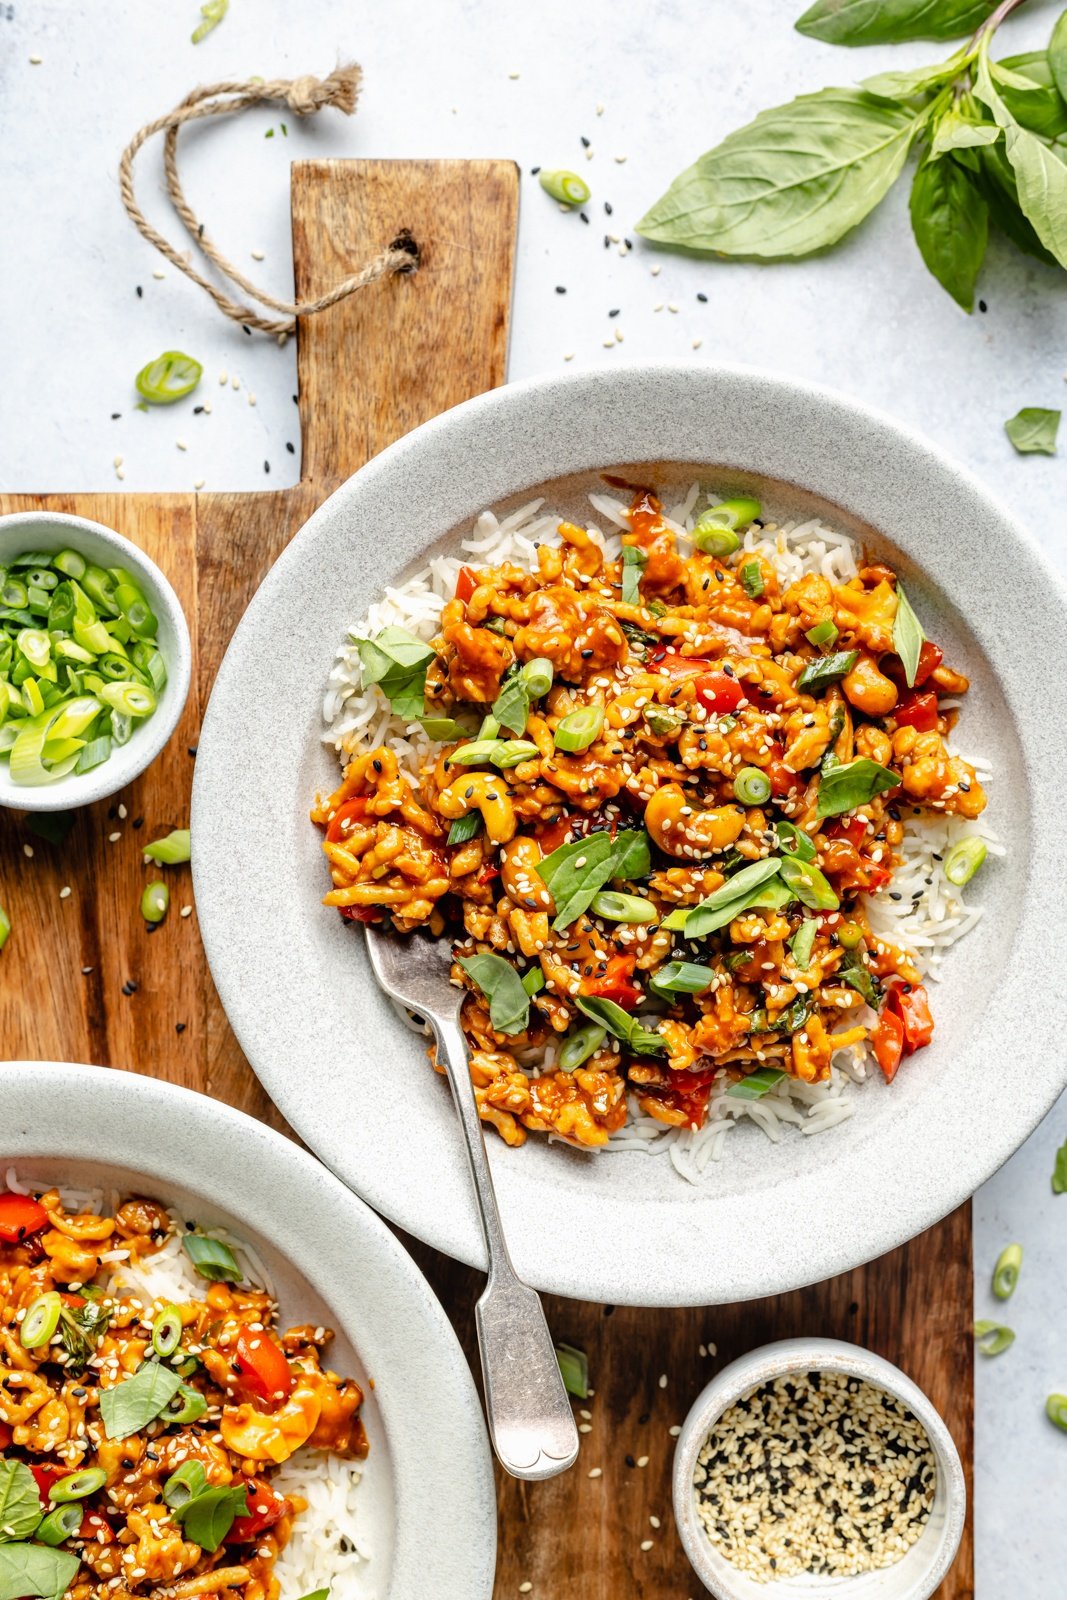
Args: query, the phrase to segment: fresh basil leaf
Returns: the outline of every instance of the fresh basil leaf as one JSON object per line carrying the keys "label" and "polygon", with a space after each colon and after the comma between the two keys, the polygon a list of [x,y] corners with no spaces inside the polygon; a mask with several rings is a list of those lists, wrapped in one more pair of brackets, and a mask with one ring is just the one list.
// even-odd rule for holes
{"label": "fresh basil leaf", "polygon": [[528,1025],[530,999],[515,968],[502,957],[489,953],[457,958],[460,964],[489,1003],[491,1025],[500,1034],[514,1035],[522,1033]]}
{"label": "fresh basil leaf", "polygon": [[430,739],[441,742],[451,742],[472,738],[472,729],[452,718],[424,716],[420,718],[424,730]]}
{"label": "fresh basil leaf", "polygon": [[840,652],[817,658],[805,666],[796,681],[795,686],[798,691],[815,692],[825,688],[847,675],[855,664],[859,653],[856,649],[848,652]]}
{"label": "fresh basil leaf", "polygon": [[901,780],[898,774],[866,758],[859,758],[848,763],[839,763],[828,770],[824,769],[820,778],[816,814],[820,818],[846,813],[866,804],[878,794],[898,786]]}
{"label": "fresh basil leaf", "polygon": [[1001,130],[993,123],[975,120],[961,112],[958,107],[952,107],[941,116],[935,124],[930,149],[931,158],[937,158],[955,149],[967,149],[992,144],[1001,138]]}
{"label": "fresh basil leaf", "polygon": [[973,32],[992,10],[997,0],[816,0],[794,25],[800,33],[829,43],[851,46],[925,39],[942,41],[965,36]]}
{"label": "fresh basil leaf", "polygon": [[579,1010],[592,1020],[601,1024],[638,1054],[652,1054],[666,1050],[666,1042],[659,1032],[645,1029],[638,1020],[614,1002],[602,997],[575,996],[575,1002]]}
{"label": "fresh basil leaf", "polygon": [[916,170],[910,194],[910,214],[913,233],[927,269],[966,312],[973,311],[976,283],[988,243],[988,208],[976,178],[950,155],[944,159],[922,161]]}
{"label": "fresh basil leaf", "polygon": [[896,590],[897,604],[892,633],[893,648],[904,668],[906,681],[909,688],[914,687],[922,647],[925,637],[922,627],[907,597],[902,583],[898,580]]}
{"label": "fresh basil leaf", "polygon": [[1003,425],[1015,450],[1020,454],[1037,453],[1055,456],[1057,435],[1061,417],[1061,411],[1035,407],[1025,407]]}
{"label": "fresh basil leaf", "polygon": [[1055,140],[1067,132],[1067,107],[1053,76],[1050,53],[1038,51],[1007,58],[991,65],[991,74],[1009,111],[1020,125],[1048,140]]}
{"label": "fresh basil leaf", "polygon": [[1054,26],[1047,51],[1047,61],[1051,77],[1062,98],[1067,102],[1067,11],[1063,12]]}
{"label": "fresh basil leaf", "polygon": [[198,1275],[210,1281],[217,1282],[237,1283],[241,1281],[242,1272],[231,1249],[223,1241],[191,1230],[182,1236],[182,1245]]}
{"label": "fresh basil leaf", "polygon": [[815,860],[816,850],[814,843],[809,835],[787,819],[776,817],[774,823],[777,847],[783,853],[797,856],[802,860]]}
{"label": "fresh basil leaf", "polygon": [[735,1083],[726,1091],[728,1097],[739,1099],[759,1099],[765,1095],[787,1076],[784,1070],[775,1068],[761,1068]]}
{"label": "fresh basil leaf", "polygon": [[989,209],[990,220],[1018,249],[1051,265],[1057,264],[1053,255],[1046,249],[1031,224],[1020,209],[1017,183],[1003,143],[992,144],[980,151],[979,176]]}
{"label": "fresh basil leaf", "polygon": [[624,605],[640,605],[640,579],[648,559],[647,553],[639,546],[627,544],[623,547],[622,556],[621,599]]}
{"label": "fresh basil leaf", "polygon": [[719,254],[777,258],[805,255],[833,244],[865,218],[887,192],[899,174],[923,116],[856,90],[828,89],[765,112],[710,151],[679,176],[638,225],[638,233],[656,241]]}
{"label": "fresh basil leaf", "polygon": [[521,670],[516,663],[510,670],[492,707],[492,714],[502,728],[520,736],[525,732],[530,709],[530,698],[521,674]]}
{"label": "fresh basil leaf", "polygon": [[180,1388],[182,1380],[175,1371],[154,1361],[145,1363],[134,1375],[111,1387],[99,1391],[99,1407],[107,1437],[113,1440],[123,1439],[139,1431],[163,1412]]}
{"label": "fresh basil leaf", "polygon": [[215,1487],[207,1489],[189,1500],[171,1514],[181,1523],[186,1538],[210,1553],[215,1552],[223,1541],[238,1516],[248,1516],[247,1491],[244,1487],[230,1488]]}
{"label": "fresh basil leaf", "polygon": [[1054,1194],[1062,1194],[1067,1193],[1067,1140],[1056,1152],[1052,1177],[1052,1190]]}
{"label": "fresh basil leaf", "polygon": [[882,988],[876,977],[872,974],[858,951],[849,950],[844,952],[837,973],[838,979],[854,989],[874,1011],[879,1009],[882,997]]}
{"label": "fresh basil leaf", "polygon": [[1067,164],[1035,134],[1018,124],[992,82],[988,57],[988,41],[983,41],[978,57],[975,93],[991,111],[994,119],[1003,130],[1005,151],[1016,180],[1019,206],[1044,246],[1062,266],[1067,266]]}
{"label": "fresh basil leaf", "polygon": [[42,1518],[41,1498],[34,1478],[28,1466],[14,1460],[0,1459],[0,1542],[25,1540],[34,1532]]}
{"label": "fresh basil leaf", "polygon": [[817,919],[811,918],[804,920],[788,941],[790,950],[797,967],[802,970],[806,969],[810,962],[817,931]]}
{"label": "fresh basil leaf", "polygon": [[[103,1334],[110,1324],[110,1313],[104,1306],[88,1303],[79,1307],[63,1307],[58,1328],[61,1344],[69,1357],[64,1370],[71,1376],[78,1376],[95,1353]],[[81,1293],[87,1296],[87,1288],[83,1286]]]}
{"label": "fresh basil leaf", "polygon": [[0,1600],[24,1600],[28,1597],[39,1597],[43,1600],[60,1600],[78,1572],[80,1557],[69,1552],[31,1543],[0,1543]]}
{"label": "fresh basil leaf", "polygon": [[556,932],[564,930],[589,908],[596,894],[610,881],[617,879],[633,880],[646,877],[651,869],[649,838],[645,830],[621,830],[613,841],[608,833],[596,833],[561,846],[538,864],[536,871],[553,897],[556,913],[553,927]]}
{"label": "fresh basil leaf", "polygon": [[869,94],[893,101],[904,101],[936,88],[954,76],[963,68],[966,58],[966,50],[959,50],[943,62],[910,70],[885,72],[860,81],[860,87]]}
{"label": "fresh basil leaf", "polygon": [[356,639],[362,667],[362,678],[365,686],[377,683],[390,702],[395,713],[410,720],[421,717],[425,711],[425,685],[427,669],[434,658],[433,650],[401,627],[387,627],[372,639]]}
{"label": "fresh basil leaf", "polygon": [[674,931],[680,931],[687,940],[702,938],[727,924],[752,905],[754,900],[779,873],[782,863],[779,857],[767,857],[747,865],[731,877],[708,897],[694,908],[680,908],[662,921],[661,927]]}

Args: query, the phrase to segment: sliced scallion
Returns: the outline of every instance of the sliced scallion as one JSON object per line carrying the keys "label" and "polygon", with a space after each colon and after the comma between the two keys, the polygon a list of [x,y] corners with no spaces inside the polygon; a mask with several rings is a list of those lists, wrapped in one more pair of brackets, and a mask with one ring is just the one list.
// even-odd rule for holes
{"label": "sliced scallion", "polygon": [[80,1528],[84,1517],[84,1509],[80,1504],[70,1503],[56,1507],[45,1516],[34,1531],[33,1536],[34,1541],[54,1548],[74,1536]]}
{"label": "sliced scallion", "polygon": [[103,1487],[107,1480],[107,1472],[101,1468],[86,1468],[70,1474],[53,1483],[48,1490],[49,1497],[55,1504],[66,1504],[84,1499]]}
{"label": "sliced scallion", "polygon": [[733,781],[735,798],[742,804],[748,806],[756,806],[764,804],[771,796],[771,783],[766,774],[757,767],[748,766],[741,769],[735,776]]}
{"label": "sliced scallion", "polygon": [[672,998],[678,994],[699,994],[707,991],[716,977],[712,968],[695,963],[672,960],[649,976],[649,985],[653,992],[665,998]]}
{"label": "sliced scallion", "polygon": [[1015,1340],[1015,1334],[1013,1330],[992,1320],[983,1319],[975,1322],[974,1331],[977,1349],[982,1356],[993,1357],[1005,1352]]}
{"label": "sliced scallion", "polygon": [[152,1345],[156,1354],[165,1358],[171,1356],[179,1346],[183,1329],[183,1323],[180,1309],[175,1304],[167,1304],[152,1322]]}
{"label": "sliced scallion", "polygon": [[20,1341],[25,1349],[38,1349],[47,1346],[58,1328],[62,1310],[62,1303],[59,1293],[55,1291],[47,1291],[37,1296],[27,1308],[20,1327]]}
{"label": "sliced scallion", "polygon": [[152,842],[144,850],[144,855],[154,862],[166,865],[175,865],[189,861],[191,853],[190,829],[180,829],[173,831],[163,838]]}
{"label": "sliced scallion", "polygon": [[583,751],[591,746],[601,734],[604,723],[604,707],[598,704],[593,704],[571,712],[562,718],[554,733],[554,742],[557,749],[570,753]]}
{"label": "sliced scallion", "polygon": [[744,563],[740,569],[740,582],[746,593],[752,598],[758,598],[763,594],[765,585],[761,567],[758,559]]}
{"label": "sliced scallion", "polygon": [[554,670],[551,660],[542,657],[533,659],[523,665],[520,675],[531,700],[542,699],[551,689],[554,677]]}
{"label": "sliced scallion", "polygon": [[203,370],[201,363],[181,352],[168,351],[146,364],[136,376],[135,385],[142,398],[151,404],[171,404],[192,392],[198,386]]}
{"label": "sliced scallion", "polygon": [[1067,1395],[1054,1393],[1048,1396],[1046,1402],[1046,1414],[1048,1418],[1055,1426],[1067,1433]]}
{"label": "sliced scallion", "polygon": [[540,185],[550,196],[562,204],[571,205],[583,205],[591,198],[591,191],[587,183],[577,174],[567,169],[542,169],[538,175]]}
{"label": "sliced scallion", "polygon": [[11,934],[12,929],[12,925],[9,917],[2,905],[0,905],[0,951],[2,951]]}
{"label": "sliced scallion", "polygon": [[659,921],[659,912],[654,903],[641,897],[609,890],[601,890],[593,898],[590,909],[594,915],[609,921],[628,924],[650,924]]}
{"label": "sliced scallion", "polygon": [[840,632],[832,620],[826,620],[807,630],[805,636],[810,643],[818,647],[831,644],[836,641]]}
{"label": "sliced scallion", "polygon": [[556,1355],[565,1388],[573,1398],[584,1399],[588,1398],[588,1387],[589,1371],[588,1358],[585,1351],[561,1342],[555,1346]]}
{"label": "sliced scallion", "polygon": [[996,1263],[992,1280],[992,1289],[996,1298],[1003,1301],[1010,1298],[1017,1285],[1023,1258],[1023,1251],[1020,1245],[1013,1243],[1006,1247],[1001,1253]]}
{"label": "sliced scallion", "polygon": [[168,885],[160,879],[147,884],[142,894],[140,905],[141,915],[148,924],[155,924],[161,922],[165,916],[169,905],[170,893]]}
{"label": "sliced scallion", "polygon": [[570,1029],[565,1037],[560,1048],[557,1063],[560,1070],[570,1073],[599,1050],[607,1036],[607,1029],[593,1021]]}
{"label": "sliced scallion", "polygon": [[738,1099],[758,1099],[764,1096],[786,1077],[786,1073],[781,1069],[764,1067],[755,1071],[730,1086],[726,1096]]}
{"label": "sliced scallion", "polygon": [[956,842],[943,858],[942,869],[947,881],[960,888],[970,881],[984,863],[988,852],[985,842],[973,835]]}
{"label": "sliced scallion", "polygon": [[468,842],[479,834],[484,824],[481,814],[478,810],[472,810],[452,823],[447,838],[447,844],[456,845]]}

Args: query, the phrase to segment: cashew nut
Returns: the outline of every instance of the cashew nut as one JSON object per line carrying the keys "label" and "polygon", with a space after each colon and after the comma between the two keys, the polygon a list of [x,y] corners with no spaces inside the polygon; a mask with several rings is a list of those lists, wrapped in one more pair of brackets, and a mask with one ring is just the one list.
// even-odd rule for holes
{"label": "cashew nut", "polygon": [[456,779],[438,795],[436,805],[441,815],[450,820],[456,820],[476,808],[481,812],[489,839],[495,845],[504,844],[514,836],[517,824],[514,809],[506,793],[505,780],[499,774],[469,773]]}
{"label": "cashew nut", "polygon": [[684,789],[678,784],[670,783],[658,789],[648,802],[645,814],[645,826],[658,847],[670,855],[690,858],[707,856],[727,849],[739,837],[745,822],[745,813],[742,807],[731,805],[700,811],[694,810]]}

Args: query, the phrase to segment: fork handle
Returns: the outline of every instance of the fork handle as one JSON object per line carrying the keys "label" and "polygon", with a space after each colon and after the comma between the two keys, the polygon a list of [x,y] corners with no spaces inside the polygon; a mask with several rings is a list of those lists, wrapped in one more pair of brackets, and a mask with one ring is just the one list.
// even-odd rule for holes
{"label": "fork handle", "polygon": [[489,1268],[488,1284],[476,1307],[476,1320],[490,1434],[496,1454],[507,1471],[517,1477],[534,1480],[555,1476],[571,1467],[578,1453],[578,1434],[539,1295],[517,1276],[508,1252],[469,1068],[466,1042],[458,1017],[434,1020],[438,1056],[446,1070],[460,1120],[487,1249]]}

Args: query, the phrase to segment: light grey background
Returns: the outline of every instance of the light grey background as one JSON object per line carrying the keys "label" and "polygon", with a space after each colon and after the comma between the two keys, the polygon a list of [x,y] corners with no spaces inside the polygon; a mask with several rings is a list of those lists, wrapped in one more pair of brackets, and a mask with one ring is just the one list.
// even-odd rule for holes
{"label": "light grey background", "polygon": [[[1060,406],[1065,395],[1067,279],[994,241],[980,286],[988,311],[967,318],[926,274],[909,236],[904,182],[861,230],[828,258],[771,268],[680,259],[643,246],[631,226],[685,164],[761,108],[800,93],[946,54],[937,44],[847,52],[802,39],[790,27],[802,0],[680,0],[348,0],[234,0],[225,22],[199,46],[190,45],[197,0],[0,0],[0,488],[46,490],[129,489],[256,488],[295,480],[299,468],[294,351],[228,326],[206,298],[137,237],[120,207],[117,156],[136,128],[171,107],[198,81],[327,72],[339,59],[358,58],[367,76],[356,118],[326,112],[311,126],[268,109],[184,138],[186,191],[222,248],[275,291],[289,293],[288,161],[300,155],[513,156],[525,170],[510,372],[513,376],[627,358],[747,361],[830,383],[898,415],[969,464],[1030,523],[1052,558],[1067,565],[1063,461],[1015,457],[1001,426],[1021,405]],[[1063,1236],[1067,1207],[1048,1187],[1055,1146],[1067,1136],[1063,1104],[976,1201],[978,1315],[995,1314],[985,1284],[999,1248],[1017,1238],[1027,1249],[1022,1286],[1006,1314],[1019,1336],[1007,1356],[978,1365],[978,1599],[1046,1600],[1056,1581],[1067,1443],[1042,1417],[1048,1390],[1067,1391]],[[134,410],[133,374],[164,348],[181,348],[203,360],[209,413],[192,416],[192,401],[146,414]],[[588,225],[559,211],[527,173],[536,164],[576,167],[593,186]],[[1034,0],[1002,30],[1000,55],[1042,45],[1060,7]],[[140,190],[151,217],[185,246],[162,197],[156,157],[141,164]],[[1026,1073],[1006,1038],[1000,1071]],[[1035,685],[1059,716],[1061,685]],[[634,240],[624,257],[604,233]]]}

